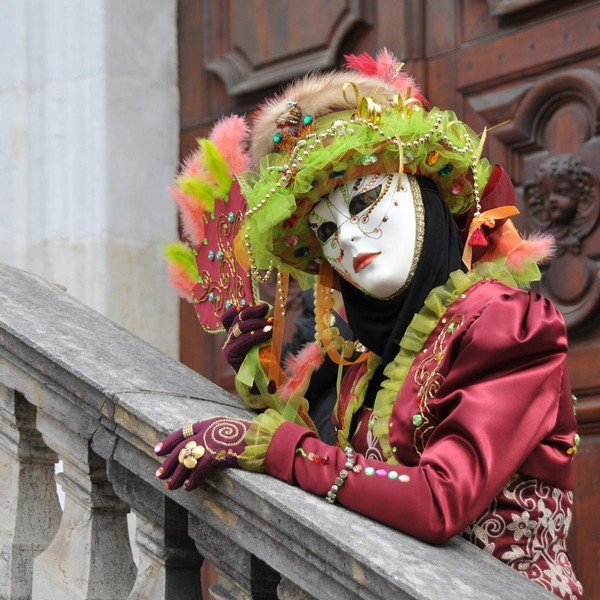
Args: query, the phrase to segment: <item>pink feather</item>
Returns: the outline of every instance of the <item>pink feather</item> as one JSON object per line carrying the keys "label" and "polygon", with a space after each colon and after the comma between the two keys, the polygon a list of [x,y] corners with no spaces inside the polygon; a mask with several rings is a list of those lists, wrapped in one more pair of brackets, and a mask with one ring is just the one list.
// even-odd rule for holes
{"label": "pink feather", "polygon": [[553,236],[546,234],[532,234],[529,238],[524,240],[508,253],[506,263],[509,268],[515,271],[522,271],[526,268],[528,263],[535,262],[540,262],[555,255],[556,245]]}
{"label": "pink feather", "polygon": [[196,284],[196,282],[192,280],[184,268],[179,265],[172,263],[168,263],[168,282],[177,295],[190,303],[192,299],[193,290]]}
{"label": "pink feather", "polygon": [[365,52],[358,55],[352,54],[344,55],[346,62],[345,67],[359,72],[365,75],[372,76],[376,76],[378,73],[378,68],[377,61],[372,56]]}
{"label": "pink feather", "polygon": [[200,245],[205,237],[205,230],[203,216],[203,209],[200,203],[191,196],[180,191],[179,189],[171,187],[169,191],[177,203],[179,210],[183,232],[186,238],[195,246]]}
{"label": "pink feather", "polygon": [[415,97],[426,107],[428,107],[428,102],[421,92],[414,79],[401,68],[402,63],[395,54],[386,48],[382,48],[377,54],[375,58],[364,52],[359,55],[350,54],[345,56],[347,68],[355,70],[365,75],[372,76],[378,76],[388,83],[392,84],[399,91],[405,96],[410,88],[411,97]]}
{"label": "pink feather", "polygon": [[286,358],[284,366],[285,372],[289,379],[279,390],[280,395],[283,399],[287,400],[293,396],[295,392],[299,389],[309,376],[322,365],[324,359],[321,348],[317,343],[308,343],[295,355],[290,355]]}
{"label": "pink feather", "polygon": [[250,133],[248,126],[244,118],[237,115],[231,115],[231,116],[223,118],[215,125],[210,135],[211,139],[225,160],[227,164],[230,176],[247,171],[250,167],[250,158],[247,149]]}

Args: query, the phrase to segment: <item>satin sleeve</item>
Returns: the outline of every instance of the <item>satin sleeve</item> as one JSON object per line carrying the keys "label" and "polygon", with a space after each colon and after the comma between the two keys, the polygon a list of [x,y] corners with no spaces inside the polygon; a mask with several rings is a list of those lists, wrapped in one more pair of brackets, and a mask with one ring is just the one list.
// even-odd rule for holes
{"label": "satin sleeve", "polygon": [[[444,543],[471,523],[491,502],[534,449],[552,430],[556,422],[561,388],[565,384],[566,334],[562,318],[551,304],[539,295],[517,292],[500,296],[489,303],[472,319],[451,358],[452,363],[435,399],[435,410],[440,421],[430,437],[416,466],[393,465],[356,455],[356,469],[351,471],[337,495],[337,501],[344,506],[428,542]],[[275,433],[267,450],[265,471],[315,494],[326,496],[347,459],[343,451],[306,435],[306,429],[285,422]],[[413,402],[401,389],[397,402]],[[391,426],[410,428],[411,424],[393,422]],[[306,459],[310,453],[319,457],[318,462]]]}

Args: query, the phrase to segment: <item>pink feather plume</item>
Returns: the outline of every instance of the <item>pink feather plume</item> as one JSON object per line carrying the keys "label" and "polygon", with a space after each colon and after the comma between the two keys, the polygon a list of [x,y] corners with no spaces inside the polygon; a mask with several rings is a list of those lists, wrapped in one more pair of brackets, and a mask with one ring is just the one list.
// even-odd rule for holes
{"label": "pink feather plume", "polygon": [[228,167],[230,176],[247,171],[250,167],[250,157],[247,150],[250,133],[248,126],[244,118],[237,115],[233,115],[223,118],[215,125],[210,135],[210,139],[215,145],[225,160]]}
{"label": "pink feather plume", "polygon": [[540,262],[555,255],[556,245],[553,236],[546,234],[532,234],[529,238],[524,240],[509,252],[506,261],[507,266],[512,270],[517,271],[523,271],[529,262]]}
{"label": "pink feather plume", "polygon": [[181,170],[181,174],[189,176],[196,176],[214,183],[214,177],[212,177],[211,173],[204,168],[202,158],[202,153],[200,149],[197,149],[185,158],[182,163]]}
{"label": "pink feather plume", "polygon": [[189,195],[182,192],[178,188],[170,187],[169,191],[175,200],[179,209],[182,227],[184,235],[194,246],[201,245],[205,234],[203,215],[203,208],[199,202]]}
{"label": "pink feather plume", "polygon": [[284,366],[285,373],[288,377],[288,381],[280,388],[279,392],[282,398],[287,400],[293,396],[295,392],[299,389],[309,376],[322,365],[324,359],[321,348],[317,343],[308,343],[295,355],[290,355],[286,358]]}
{"label": "pink feather plume", "polygon": [[168,263],[168,282],[177,295],[186,301],[191,302],[194,288],[196,284],[190,277],[183,267],[173,263]]}
{"label": "pink feather plume", "polygon": [[386,48],[382,48],[377,54],[375,58],[365,52],[358,55],[351,54],[343,56],[346,60],[346,67],[368,76],[379,77],[388,83],[393,84],[404,97],[410,87],[411,93],[411,97],[415,97],[426,107],[428,107],[428,102],[421,92],[420,89],[412,77],[402,70],[402,63],[395,54]]}

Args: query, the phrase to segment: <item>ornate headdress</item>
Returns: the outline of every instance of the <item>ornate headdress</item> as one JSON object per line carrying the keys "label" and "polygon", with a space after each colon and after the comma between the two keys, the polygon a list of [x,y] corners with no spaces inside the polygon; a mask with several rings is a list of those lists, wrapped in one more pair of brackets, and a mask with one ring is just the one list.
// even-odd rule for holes
{"label": "ornate headdress", "polygon": [[[255,280],[268,279],[275,268],[278,272],[278,313],[285,314],[286,276],[291,273],[304,288],[313,283],[317,274],[317,327],[323,347],[334,358],[352,354],[352,349],[329,328],[328,311],[332,308],[330,269],[322,256],[321,246],[308,225],[308,216],[314,204],[340,184],[370,173],[406,173],[431,178],[453,214],[465,229],[465,262],[469,268],[473,260],[510,260],[510,254],[520,259],[513,262],[524,273],[520,280],[526,282],[539,278],[539,270],[531,265],[548,253],[549,240],[531,242],[528,249],[508,218],[518,212],[514,206],[514,191],[506,174],[480,156],[486,133],[479,137],[451,112],[429,107],[412,78],[402,70],[402,65],[390,51],[382,50],[375,59],[365,54],[347,57],[347,70],[311,75],[289,86],[277,97],[267,101],[255,114],[251,133],[253,172],[247,172],[249,158],[241,152],[247,131],[240,123],[238,132],[227,125],[227,136],[211,136],[217,151],[222,152],[228,175],[235,175],[247,205],[235,246],[237,260]],[[215,198],[226,198],[229,190],[216,174],[220,164],[204,141],[200,141],[200,152],[185,164],[174,191],[182,211],[183,227],[199,256],[204,234],[197,235]],[[191,205],[204,205],[204,217],[186,216]],[[226,156],[236,155],[237,167],[231,166]],[[205,181],[212,180],[213,186],[208,190]],[[535,260],[521,260],[524,255]]]}

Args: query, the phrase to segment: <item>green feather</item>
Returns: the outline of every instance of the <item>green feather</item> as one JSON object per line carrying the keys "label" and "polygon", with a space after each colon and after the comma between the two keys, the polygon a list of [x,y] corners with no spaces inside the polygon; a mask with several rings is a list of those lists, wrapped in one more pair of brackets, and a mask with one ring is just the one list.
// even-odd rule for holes
{"label": "green feather", "polygon": [[204,210],[206,210],[210,212],[214,210],[215,202],[215,190],[213,185],[200,177],[193,175],[180,175],[177,179],[177,185],[182,192],[189,195],[198,200]]}
{"label": "green feather", "polygon": [[205,167],[214,177],[217,184],[215,192],[216,197],[221,198],[225,198],[229,192],[232,182],[227,165],[223,157],[213,142],[207,139],[199,139],[197,140],[202,152],[202,159]]}
{"label": "green feather", "polygon": [[191,248],[182,242],[176,242],[165,245],[163,253],[168,262],[179,266],[183,268],[193,281],[197,281],[199,276],[196,259]]}

